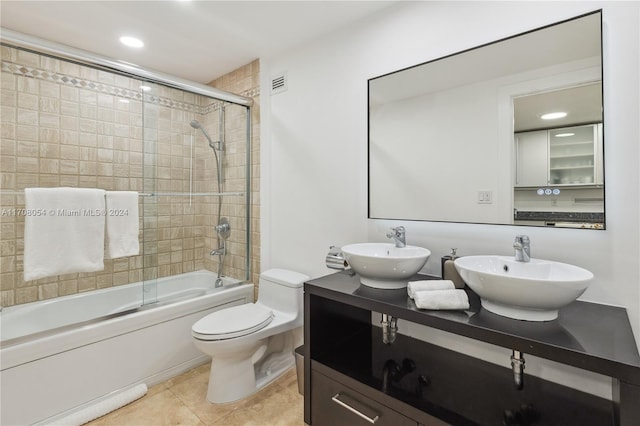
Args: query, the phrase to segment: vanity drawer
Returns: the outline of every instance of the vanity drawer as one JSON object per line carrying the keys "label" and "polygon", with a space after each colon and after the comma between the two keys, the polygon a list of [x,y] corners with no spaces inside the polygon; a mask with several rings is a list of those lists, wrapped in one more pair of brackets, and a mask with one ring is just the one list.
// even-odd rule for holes
{"label": "vanity drawer", "polygon": [[312,370],[312,381],[311,404],[313,426],[364,426],[373,424],[377,426],[417,426],[417,422],[408,418],[403,415],[324,375]]}

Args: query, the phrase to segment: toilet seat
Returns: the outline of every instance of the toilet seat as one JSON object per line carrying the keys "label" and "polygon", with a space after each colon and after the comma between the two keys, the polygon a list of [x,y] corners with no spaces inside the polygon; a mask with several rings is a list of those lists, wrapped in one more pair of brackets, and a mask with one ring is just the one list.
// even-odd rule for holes
{"label": "toilet seat", "polygon": [[202,340],[222,340],[235,338],[247,335],[257,331],[267,326],[274,319],[274,314],[271,309],[259,304],[250,303],[245,305],[236,306],[211,313],[198,321],[192,327],[192,333],[195,338]]}

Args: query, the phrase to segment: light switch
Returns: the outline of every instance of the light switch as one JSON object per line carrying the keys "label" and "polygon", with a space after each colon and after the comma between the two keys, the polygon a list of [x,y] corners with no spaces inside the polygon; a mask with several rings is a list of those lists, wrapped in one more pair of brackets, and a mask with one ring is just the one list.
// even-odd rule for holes
{"label": "light switch", "polygon": [[492,204],[492,191],[478,191],[478,204]]}

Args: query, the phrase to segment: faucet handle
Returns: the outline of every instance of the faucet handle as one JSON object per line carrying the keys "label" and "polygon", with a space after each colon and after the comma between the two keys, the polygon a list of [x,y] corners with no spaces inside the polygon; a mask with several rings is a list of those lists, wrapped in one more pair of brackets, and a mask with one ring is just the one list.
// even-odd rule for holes
{"label": "faucet handle", "polygon": [[392,227],[390,228],[391,232],[387,233],[387,238],[395,238],[393,237],[400,238],[404,238],[406,231],[404,227],[405,226],[398,226],[396,227]]}
{"label": "faucet handle", "polygon": [[396,227],[392,227],[391,230],[395,232],[397,234],[404,234],[405,232],[405,227],[403,226],[398,226]]}
{"label": "faucet handle", "polygon": [[387,238],[392,238],[397,246],[395,247],[401,248],[405,247],[406,243],[405,238],[406,240],[406,234],[404,226],[399,226],[393,227],[391,229],[392,232],[387,233]]}

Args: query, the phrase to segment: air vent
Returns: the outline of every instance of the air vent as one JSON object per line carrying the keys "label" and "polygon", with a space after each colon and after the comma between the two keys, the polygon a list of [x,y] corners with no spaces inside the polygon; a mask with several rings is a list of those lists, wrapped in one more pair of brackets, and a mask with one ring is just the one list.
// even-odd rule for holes
{"label": "air vent", "polygon": [[286,91],[288,87],[287,80],[287,73],[281,73],[272,77],[271,86],[271,94],[274,95]]}

